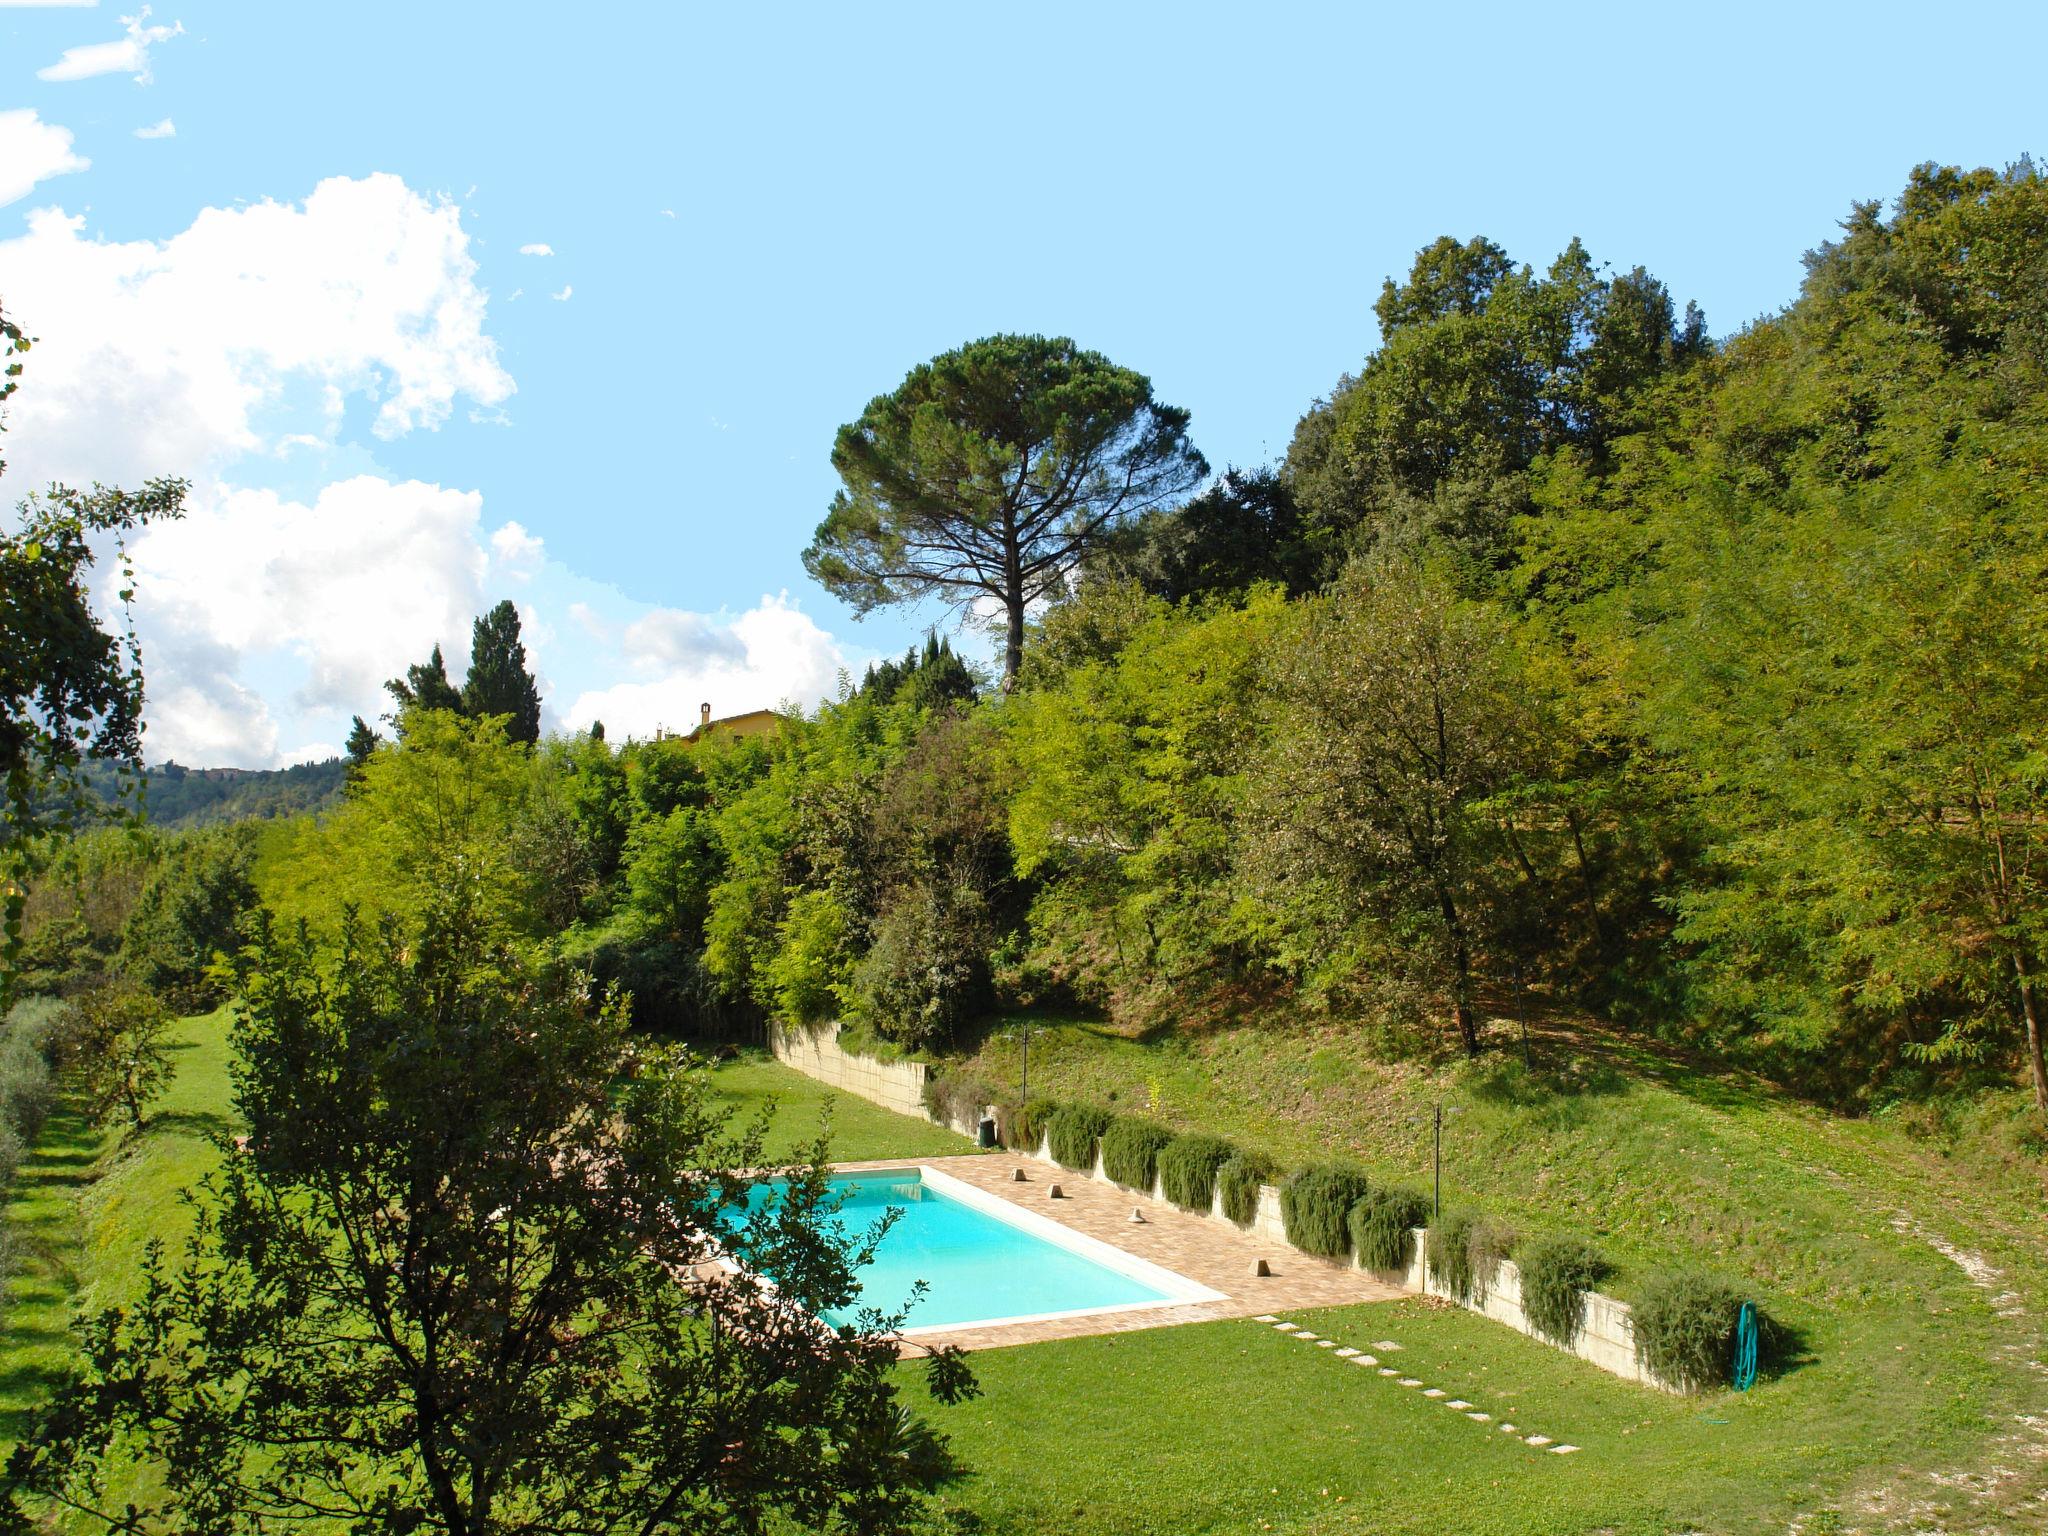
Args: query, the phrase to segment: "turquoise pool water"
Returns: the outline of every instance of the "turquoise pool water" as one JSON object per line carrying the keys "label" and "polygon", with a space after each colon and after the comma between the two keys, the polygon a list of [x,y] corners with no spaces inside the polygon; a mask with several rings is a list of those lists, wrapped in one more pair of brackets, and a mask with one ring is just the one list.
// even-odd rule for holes
{"label": "turquoise pool water", "polygon": [[[952,1326],[1024,1316],[1084,1311],[1173,1300],[1169,1293],[963,1202],[925,1182],[918,1168],[839,1175],[830,1182],[848,1196],[839,1216],[849,1232],[860,1232],[891,1206],[904,1212],[879,1245],[873,1264],[862,1271],[860,1301],[891,1313],[909,1301],[915,1281],[924,1279],[929,1289],[912,1307],[904,1325],[911,1329]],[[780,1183],[770,1180],[757,1187],[756,1199],[772,1199]],[[853,1321],[850,1311],[825,1315],[834,1324]]]}

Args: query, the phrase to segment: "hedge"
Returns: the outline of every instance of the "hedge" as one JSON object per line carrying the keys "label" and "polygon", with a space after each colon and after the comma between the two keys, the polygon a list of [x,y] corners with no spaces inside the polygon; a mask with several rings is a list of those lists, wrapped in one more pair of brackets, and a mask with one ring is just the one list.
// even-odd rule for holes
{"label": "hedge", "polygon": [[1667,1271],[1649,1277],[1632,1303],[1633,1325],[1638,1361],[1652,1374],[1672,1386],[1691,1392],[1727,1384],[1731,1377],[1735,1334],[1740,1305],[1737,1294],[1722,1281],[1691,1271]]}
{"label": "hedge", "polygon": [[1406,1271],[1412,1258],[1412,1230],[1427,1223],[1430,1211],[1429,1198],[1414,1189],[1398,1186],[1375,1187],[1353,1205],[1349,1214],[1349,1229],[1358,1261],[1365,1268],[1383,1272]]}
{"label": "hedge", "polygon": [[1095,1106],[1080,1104],[1067,1104],[1056,1109],[1047,1120],[1047,1132],[1051,1152],[1055,1160],[1065,1167],[1079,1171],[1091,1171],[1094,1165],[1096,1140],[1108,1129],[1114,1118],[1108,1110]]}
{"label": "hedge", "polygon": [[1161,1125],[1135,1116],[1120,1116],[1113,1121],[1102,1137],[1103,1168],[1106,1176],[1118,1184],[1149,1193],[1154,1182],[1159,1154],[1173,1139],[1173,1133]]}
{"label": "hedge", "polygon": [[1513,1241],[1508,1231],[1467,1213],[1451,1213],[1430,1228],[1426,1248],[1429,1275],[1460,1303],[1484,1302],[1500,1260],[1508,1255]]}
{"label": "hedge", "polygon": [[999,1132],[1004,1146],[1010,1150],[1034,1155],[1045,1135],[1048,1121],[1059,1106],[1055,1100],[1039,1099],[1020,1104],[1003,1105],[999,1112]]}
{"label": "hedge", "polygon": [[1362,1172],[1344,1165],[1320,1164],[1297,1169],[1281,1186],[1281,1205],[1286,1238],[1295,1248],[1329,1258],[1346,1258],[1352,1253],[1348,1221],[1351,1208],[1367,1195],[1370,1185]]}
{"label": "hedge", "polygon": [[1223,1139],[1203,1134],[1187,1134],[1176,1138],[1159,1153],[1158,1168],[1164,1196],[1181,1209],[1206,1213],[1211,1209],[1219,1171],[1234,1156],[1234,1149]]}
{"label": "hedge", "polygon": [[1554,1238],[1534,1242],[1518,1260],[1524,1316],[1541,1335],[1569,1349],[1584,1326],[1586,1292],[1594,1288],[1612,1273],[1612,1267],[1600,1254],[1578,1239]]}
{"label": "hedge", "polygon": [[986,1082],[977,1077],[951,1074],[934,1073],[927,1076],[922,1093],[924,1104],[928,1111],[948,1125],[956,1127],[963,1122],[978,1118],[980,1111],[991,1103],[996,1095]]}
{"label": "hedge", "polygon": [[1218,1169],[1217,1180],[1226,1217],[1240,1227],[1249,1227],[1258,1214],[1260,1188],[1273,1176],[1274,1169],[1268,1160],[1254,1153],[1238,1151]]}

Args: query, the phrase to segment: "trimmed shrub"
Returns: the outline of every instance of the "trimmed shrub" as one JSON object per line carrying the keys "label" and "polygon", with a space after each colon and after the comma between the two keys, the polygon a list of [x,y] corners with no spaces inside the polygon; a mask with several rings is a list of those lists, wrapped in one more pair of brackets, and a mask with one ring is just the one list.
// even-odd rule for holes
{"label": "trimmed shrub", "polygon": [[1096,1141],[1110,1126],[1114,1118],[1108,1110],[1092,1105],[1067,1104],[1054,1111],[1047,1121],[1047,1131],[1052,1155],[1062,1166],[1079,1171],[1093,1170]]}
{"label": "trimmed shrub", "polygon": [[1270,1161],[1254,1153],[1238,1151],[1218,1169],[1217,1180],[1226,1217],[1240,1227],[1248,1227],[1257,1217],[1260,1187],[1272,1177],[1274,1170]]}
{"label": "trimmed shrub", "polygon": [[1740,1304],[1737,1294],[1722,1281],[1691,1271],[1668,1271],[1650,1277],[1633,1303],[1633,1329],[1638,1360],[1649,1372],[1670,1385],[1690,1392],[1726,1385],[1731,1377],[1735,1333]]}
{"label": "trimmed shrub", "polygon": [[1060,1106],[1053,1100],[1039,1099],[1020,1104],[999,1106],[999,1130],[1004,1147],[1016,1152],[1035,1154],[1045,1134],[1047,1122]]}
{"label": "trimmed shrub", "polygon": [[1164,1196],[1179,1208],[1206,1213],[1211,1209],[1219,1171],[1234,1156],[1234,1149],[1223,1139],[1203,1134],[1187,1134],[1176,1138],[1159,1153],[1158,1166]]}
{"label": "trimmed shrub", "polygon": [[1540,1335],[1569,1348],[1585,1324],[1585,1293],[1599,1285],[1613,1270],[1602,1256],[1579,1239],[1550,1238],[1533,1243],[1518,1260],[1524,1314]]}
{"label": "trimmed shrub", "polygon": [[995,1093],[986,1082],[977,1077],[933,1072],[927,1075],[922,1095],[927,1110],[936,1118],[953,1127],[971,1123],[993,1099]]}
{"label": "trimmed shrub", "polygon": [[1507,1257],[1512,1245],[1512,1233],[1486,1220],[1466,1213],[1453,1212],[1429,1230],[1426,1249],[1429,1276],[1461,1304],[1484,1303],[1501,1259]]}
{"label": "trimmed shrub", "polygon": [[1102,1136],[1102,1154],[1105,1175],[1118,1184],[1149,1193],[1154,1180],[1159,1153],[1173,1140],[1173,1133],[1164,1127],[1139,1117],[1119,1116]]}
{"label": "trimmed shrub", "polygon": [[1412,1258],[1412,1230],[1427,1223],[1431,1205],[1426,1195],[1404,1186],[1375,1187],[1353,1205],[1349,1214],[1349,1229],[1358,1261],[1365,1268],[1383,1272],[1406,1270]]}
{"label": "trimmed shrub", "polygon": [[1348,1221],[1351,1208],[1367,1195],[1369,1186],[1363,1173],[1341,1164],[1312,1165],[1296,1170],[1281,1186],[1281,1203],[1286,1239],[1302,1251],[1330,1258],[1346,1258],[1352,1253]]}

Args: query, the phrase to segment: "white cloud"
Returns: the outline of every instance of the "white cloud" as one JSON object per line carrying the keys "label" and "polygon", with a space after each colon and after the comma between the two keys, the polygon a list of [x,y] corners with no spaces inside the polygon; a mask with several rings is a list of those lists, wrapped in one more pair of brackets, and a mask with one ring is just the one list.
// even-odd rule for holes
{"label": "white cloud", "polygon": [[[384,681],[440,643],[459,671],[472,616],[481,609],[496,536],[487,545],[481,527],[481,494],[366,475],[326,486],[310,505],[265,490],[213,485],[194,495],[182,520],[150,527],[132,542],[139,583],[135,612],[149,681],[149,756],[199,764],[278,761],[276,707],[289,713],[375,711]],[[285,680],[257,694],[244,676],[253,666]]]}
{"label": "white cloud", "polygon": [[144,5],[135,16],[121,18],[127,34],[116,42],[84,45],[67,48],[59,61],[38,71],[38,78],[50,82],[70,82],[112,73],[127,73],[139,84],[149,85],[152,79],[149,55],[152,46],[183,34],[182,22],[166,26],[146,26],[152,8]]}
{"label": "white cloud", "polygon": [[545,243],[530,243],[519,247],[519,254],[527,256],[544,257],[550,257],[554,255],[552,247]]}
{"label": "white cloud", "polygon": [[49,208],[30,213],[27,234],[0,243],[9,312],[40,337],[31,374],[11,404],[9,468],[24,482],[101,480],[129,484],[159,473],[202,478],[228,460],[316,432],[330,445],[342,437],[351,396],[376,401],[373,430],[384,438],[444,422],[460,395],[485,408],[502,404],[515,390],[485,329],[486,305],[458,206],[416,194],[394,175],[322,181],[301,206],[274,202],[202,211],[188,229],[166,241],[106,242],[85,237],[83,220]]}
{"label": "white cloud", "polygon": [[491,534],[490,541],[494,571],[516,581],[529,581],[543,562],[543,539],[531,534],[518,521],[508,521]]}
{"label": "white cloud", "polygon": [[167,116],[155,124],[136,128],[132,135],[138,139],[149,140],[171,138],[176,136],[176,128],[173,120]]}
{"label": "white cloud", "polygon": [[657,726],[686,730],[698,723],[700,703],[709,702],[717,718],[791,701],[807,707],[832,694],[848,659],[834,639],[783,595],[764,598],[752,609],[734,618],[658,608],[627,627],[626,658],[640,670],[657,675],[583,692],[561,713],[566,728],[585,730],[593,720],[604,720],[610,733],[651,736]]}
{"label": "white cloud", "polygon": [[73,134],[64,127],[42,122],[34,109],[0,110],[0,207],[27,195],[42,180],[87,169],[91,161],[72,152]]}
{"label": "white cloud", "polygon": [[551,299],[560,302],[565,302],[571,298],[573,291],[573,286],[565,284],[564,289],[550,295]]}

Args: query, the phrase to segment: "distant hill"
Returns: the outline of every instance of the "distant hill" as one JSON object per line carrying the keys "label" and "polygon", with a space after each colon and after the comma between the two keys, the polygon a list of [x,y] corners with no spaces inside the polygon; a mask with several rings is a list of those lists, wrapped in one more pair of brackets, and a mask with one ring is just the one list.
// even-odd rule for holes
{"label": "distant hill", "polygon": [[[147,769],[146,808],[149,824],[168,829],[202,826],[250,819],[286,816],[327,808],[339,801],[346,771],[346,760],[337,758],[275,770],[227,768],[191,769],[171,762]],[[110,796],[113,776],[110,772],[93,774],[95,785]]]}

